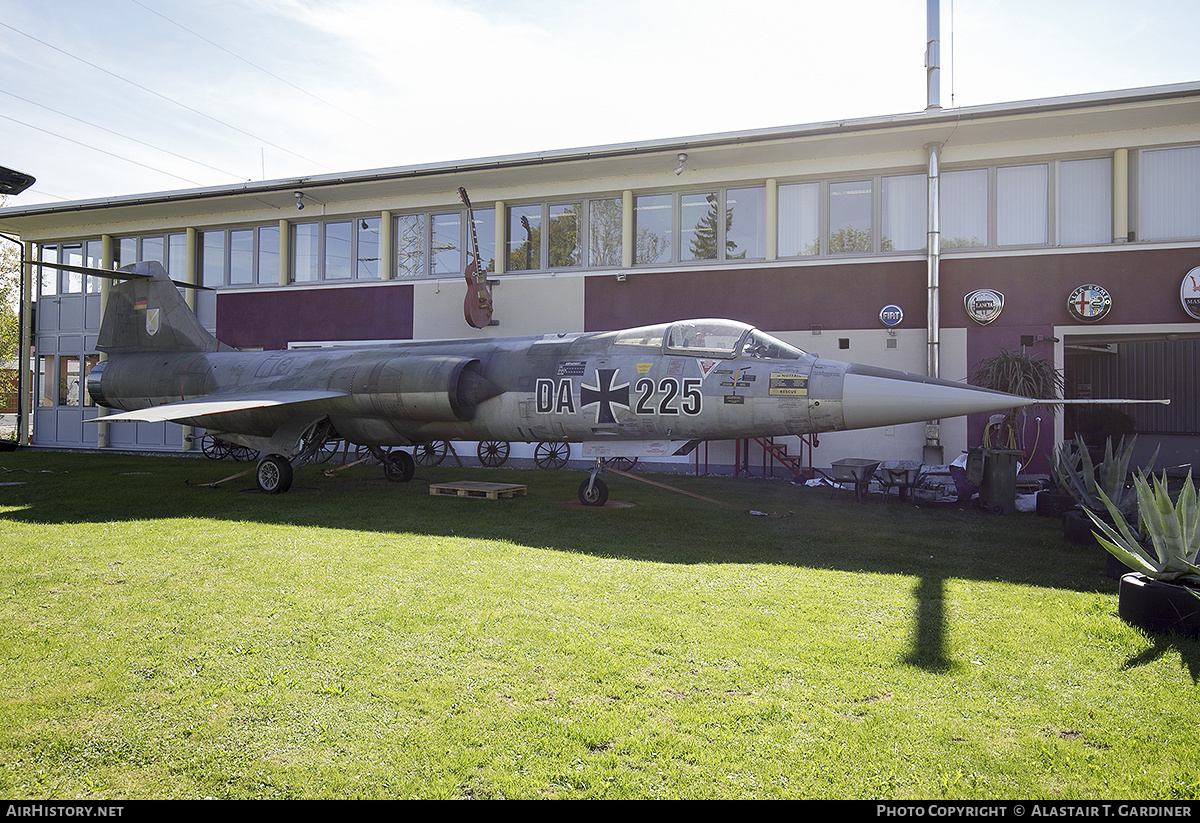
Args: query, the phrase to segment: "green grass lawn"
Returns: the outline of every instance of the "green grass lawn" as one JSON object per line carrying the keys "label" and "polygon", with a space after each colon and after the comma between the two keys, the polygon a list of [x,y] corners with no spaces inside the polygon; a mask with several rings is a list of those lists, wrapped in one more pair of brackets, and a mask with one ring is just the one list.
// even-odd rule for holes
{"label": "green grass lawn", "polygon": [[[373,797],[398,798],[1200,798],[1199,642],[1144,635],[1116,618],[1116,582],[1105,576],[1102,552],[1064,543],[1059,521],[1026,513],[1001,517],[953,506],[920,508],[773,481],[658,475],[654,479],[739,507],[782,515],[763,518],[619,477],[609,477],[611,500],[632,505],[585,510],[574,499],[584,472],[420,467],[409,485],[387,483],[377,467],[353,467],[331,477],[304,467],[286,496],[260,495],[249,476],[212,488],[194,487],[249,466],[186,458],[24,452],[0,454],[0,484],[0,508],[0,796],[39,799]],[[528,484],[528,496],[493,501],[429,496],[428,484],[458,479]]]}

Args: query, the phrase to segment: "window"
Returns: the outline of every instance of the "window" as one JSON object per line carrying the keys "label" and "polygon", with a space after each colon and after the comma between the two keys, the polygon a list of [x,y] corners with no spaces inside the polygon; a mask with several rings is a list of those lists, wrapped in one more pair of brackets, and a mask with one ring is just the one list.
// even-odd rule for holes
{"label": "window", "polygon": [[766,255],[765,223],[766,215],[766,187],[748,187],[727,190],[725,198],[726,204],[726,237],[724,245],[726,259],[763,259]]}
{"label": "window", "polygon": [[578,267],[583,263],[580,244],[582,203],[578,203],[549,205],[549,240],[548,259],[550,268]]}
{"label": "window", "polygon": [[185,234],[172,234],[167,236],[167,254],[166,259],[162,261],[171,277],[178,280],[183,280],[186,275],[188,264],[187,239]]}
{"label": "window", "polygon": [[278,285],[280,281],[279,276],[279,238],[280,232],[278,226],[265,226],[257,228],[257,270],[256,281],[261,285]]}
{"label": "window", "polygon": [[697,260],[717,260],[721,230],[721,216],[719,191],[701,193],[685,193],[680,196],[680,259],[684,261]]}
{"label": "window", "polygon": [[202,232],[200,247],[201,255],[201,285],[210,288],[215,288],[224,285],[226,258],[226,232],[222,230]]}
{"label": "window", "polygon": [[229,236],[230,257],[229,262],[229,276],[228,281],[230,285],[247,285],[254,282],[254,251],[253,247],[254,239],[254,233],[252,229],[230,231]]}
{"label": "window", "polygon": [[1085,160],[1065,161],[1060,164],[1059,206],[1060,210],[1060,242],[1064,245],[1078,245],[1110,243],[1112,230],[1112,158],[1098,158]]}
{"label": "window", "polygon": [[353,272],[351,265],[352,243],[352,230],[350,221],[323,223],[323,280],[349,280]]}
{"label": "window", "polygon": [[927,216],[928,185],[926,176],[921,174],[883,177],[881,183],[881,198],[882,202],[880,252],[920,251],[926,248],[928,235]]}
{"label": "window", "polygon": [[527,205],[507,208],[506,271],[522,271],[541,269],[541,205]]}
{"label": "window", "polygon": [[588,239],[588,265],[592,267],[616,267],[621,265],[622,257],[622,234],[623,204],[619,198],[591,200],[589,206]]}
{"label": "window", "polygon": [[354,275],[355,279],[368,279],[377,280],[381,278],[380,261],[380,231],[381,219],[377,217],[359,218],[355,223],[355,266]]}
{"label": "window", "polygon": [[89,407],[95,407],[96,403],[86,389],[88,378],[92,370],[100,361],[100,355],[96,353],[90,353],[83,356],[83,365],[84,371],[80,383],[80,394],[82,398],[83,405]]}
{"label": "window", "polygon": [[1162,240],[1200,237],[1200,146],[1148,151],[1142,152],[1141,213],[1141,238],[1148,240]]}
{"label": "window", "polygon": [[[59,270],[60,279],[59,294],[73,294],[82,293],[84,274],[65,270]],[[82,266],[84,262],[82,245],[78,243],[72,244],[62,244],[59,249],[59,262],[76,266]]]}
{"label": "window", "polygon": [[828,252],[832,254],[865,253],[872,251],[873,242],[872,231],[872,211],[873,193],[871,180],[830,183],[829,188],[829,217]]}
{"label": "window", "polygon": [[299,223],[292,226],[293,244],[293,271],[292,282],[313,282],[318,280],[320,267],[319,247],[320,243],[320,223]]}
{"label": "window", "polygon": [[969,248],[986,246],[988,241],[988,173],[986,169],[944,172],[940,176],[940,243],[943,248]]}
{"label": "window", "polygon": [[462,274],[464,268],[462,264],[463,234],[463,212],[448,213],[431,215],[431,274]]}
{"label": "window", "polygon": [[58,406],[80,406],[80,360],[79,356],[62,355],[58,356]]}
{"label": "window", "polygon": [[1048,166],[1044,164],[1035,165],[1002,167],[997,169],[996,190],[997,215],[996,230],[996,243],[1001,246],[1026,245],[1045,245],[1048,241],[1049,202],[1048,197]]}
{"label": "window", "polygon": [[673,261],[673,195],[643,195],[635,197],[634,222],[635,254],[634,263],[642,265],[669,263]]}
{"label": "window", "polygon": [[397,276],[403,278],[425,276],[426,258],[425,216],[421,214],[409,214],[396,217],[396,248]]}
{"label": "window", "polygon": [[50,407],[56,404],[58,393],[54,378],[55,373],[54,366],[55,357],[51,355],[45,355],[38,358],[37,392],[38,396],[38,405],[42,407]]}
{"label": "window", "polygon": [[781,257],[813,256],[820,254],[820,183],[781,185],[778,190],[778,252]]}

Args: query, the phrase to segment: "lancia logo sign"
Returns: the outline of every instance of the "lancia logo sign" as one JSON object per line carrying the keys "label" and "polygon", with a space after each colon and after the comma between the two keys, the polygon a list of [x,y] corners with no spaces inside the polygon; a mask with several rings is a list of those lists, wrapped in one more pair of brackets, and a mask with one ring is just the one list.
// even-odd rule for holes
{"label": "lancia logo sign", "polygon": [[1200,319],[1200,267],[1195,267],[1185,275],[1181,284],[1180,297],[1184,310],[1193,318]]}
{"label": "lancia logo sign", "polygon": [[969,317],[981,325],[987,325],[999,316],[1004,306],[1004,294],[991,289],[978,289],[966,295],[964,299],[965,308]]}
{"label": "lancia logo sign", "polygon": [[1084,322],[1096,322],[1106,316],[1111,308],[1112,300],[1111,295],[1103,288],[1097,285],[1090,284],[1081,286],[1073,291],[1068,300],[1068,311],[1074,319]]}
{"label": "lancia logo sign", "polygon": [[885,326],[889,328],[895,327],[901,323],[903,319],[903,311],[898,305],[890,304],[881,309],[879,316],[881,323]]}

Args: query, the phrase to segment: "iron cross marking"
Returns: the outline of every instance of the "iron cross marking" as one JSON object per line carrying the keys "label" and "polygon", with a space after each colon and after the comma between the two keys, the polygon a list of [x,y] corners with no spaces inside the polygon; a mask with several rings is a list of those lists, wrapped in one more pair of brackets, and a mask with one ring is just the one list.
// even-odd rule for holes
{"label": "iron cross marking", "polygon": [[612,408],[614,404],[629,409],[629,386],[627,382],[617,386],[612,384],[619,369],[596,369],[596,386],[581,385],[581,409],[594,404],[598,405],[596,423],[616,423]]}

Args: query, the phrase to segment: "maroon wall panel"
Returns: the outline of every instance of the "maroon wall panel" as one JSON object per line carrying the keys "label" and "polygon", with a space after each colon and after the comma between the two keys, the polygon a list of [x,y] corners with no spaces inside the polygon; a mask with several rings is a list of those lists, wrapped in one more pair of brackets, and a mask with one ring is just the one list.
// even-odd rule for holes
{"label": "maroon wall panel", "polygon": [[309,288],[217,294],[217,337],[228,345],[239,348],[283,349],[291,341],[340,340],[411,339],[413,332],[413,287],[409,284],[383,284],[365,287]]}
{"label": "maroon wall panel", "polygon": [[814,324],[836,328],[877,327],[880,308],[894,302],[906,311],[902,328],[923,328],[925,319],[926,263],[909,261],[858,264],[727,270],[700,270],[647,274],[629,272],[625,282],[618,282],[614,276],[587,277],[585,291],[585,330],[593,331],[611,330],[691,318],[718,317],[742,321],[767,331],[810,329]]}

